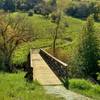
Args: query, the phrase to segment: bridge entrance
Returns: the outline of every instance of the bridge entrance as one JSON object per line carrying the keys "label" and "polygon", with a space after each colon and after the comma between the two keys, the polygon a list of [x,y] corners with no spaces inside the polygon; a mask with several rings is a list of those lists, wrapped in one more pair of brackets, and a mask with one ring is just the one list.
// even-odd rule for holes
{"label": "bridge entrance", "polygon": [[[33,79],[38,81],[42,86],[43,84],[44,89],[48,92],[46,93],[54,94],[58,96],[60,96],[64,98],[66,99],[64,100],[91,100],[90,98],[83,96],[79,94],[77,94],[68,90],[61,84],[65,83],[63,82],[68,79],[67,68],[66,70],[67,65],[46,52],[47,51],[41,50],[37,52],[37,49],[36,51],[32,50],[31,50],[30,54],[31,66],[33,69]],[[68,84],[67,87],[68,89]]]}
{"label": "bridge entrance", "polygon": [[41,85],[62,85],[62,83],[55,74],[49,67],[45,61],[43,59],[39,53],[40,52],[35,52],[33,51],[35,50],[31,51],[31,67],[33,67],[33,79],[38,81]]}

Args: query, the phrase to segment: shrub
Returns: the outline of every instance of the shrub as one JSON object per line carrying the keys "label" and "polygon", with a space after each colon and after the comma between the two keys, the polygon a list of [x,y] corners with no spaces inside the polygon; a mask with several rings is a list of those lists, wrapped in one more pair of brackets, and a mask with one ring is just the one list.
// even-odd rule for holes
{"label": "shrub", "polygon": [[100,86],[99,85],[95,85],[93,88],[94,92],[99,93],[100,95]]}
{"label": "shrub", "polygon": [[77,77],[85,77],[90,76],[94,78],[95,80],[97,76],[96,73],[97,73],[99,68],[98,69],[97,61],[99,57],[98,52],[99,54],[98,48],[99,46],[96,34],[96,30],[95,29],[93,16],[91,16],[93,15],[89,16],[86,23],[83,28],[82,32],[79,38],[77,47],[76,48],[76,53],[74,55],[73,64],[74,62],[73,66],[75,69],[75,73]]}
{"label": "shrub", "polygon": [[28,16],[33,16],[33,11],[31,9],[28,13]]}
{"label": "shrub", "polygon": [[67,9],[66,8],[65,13],[74,17],[81,18],[85,18],[90,15],[89,10],[89,4],[87,3],[82,2],[74,3],[75,2],[71,3]]}
{"label": "shrub", "polygon": [[48,16],[51,12],[51,8],[45,4],[39,4],[35,6],[34,9],[34,13],[43,15],[44,16]]}
{"label": "shrub", "polygon": [[100,85],[100,72],[95,73],[97,74],[97,80]]}
{"label": "shrub", "polygon": [[74,88],[81,90],[87,90],[92,88],[92,84],[90,82],[83,79],[72,79],[69,81],[70,85],[69,84],[70,88],[76,89]]}
{"label": "shrub", "polygon": [[96,72],[97,76],[97,79],[100,84],[100,59],[98,62],[99,69],[97,73]]}
{"label": "shrub", "polygon": [[69,24],[66,22],[64,22],[64,25],[65,27],[69,27]]}
{"label": "shrub", "polygon": [[20,6],[20,10],[25,11],[29,10],[28,7],[28,5],[24,3],[23,2]]}
{"label": "shrub", "polygon": [[[66,63],[66,61],[67,63],[70,58],[70,55],[62,49],[60,48],[56,48],[56,50],[55,57],[62,61]],[[52,55],[53,55],[53,51],[52,48],[48,48],[50,49],[47,49],[47,52],[51,54]]]}
{"label": "shrub", "polygon": [[69,85],[71,90],[75,92],[86,96],[93,99],[94,100],[100,100],[100,85],[90,83],[89,81],[82,79],[83,80],[79,79],[72,79],[68,82],[71,83]]}
{"label": "shrub", "polygon": [[65,9],[65,13],[69,15],[74,17],[83,19],[88,17],[89,15],[94,14],[94,18],[96,21],[100,21],[100,15],[99,17],[100,9],[100,3],[98,2],[80,2],[76,1],[78,2],[71,2],[67,8]]}

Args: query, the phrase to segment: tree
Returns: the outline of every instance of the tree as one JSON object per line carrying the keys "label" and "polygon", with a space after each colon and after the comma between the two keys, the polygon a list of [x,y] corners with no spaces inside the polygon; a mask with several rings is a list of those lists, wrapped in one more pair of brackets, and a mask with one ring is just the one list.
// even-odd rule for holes
{"label": "tree", "polygon": [[95,32],[94,25],[94,20],[92,15],[88,17],[87,20],[86,24],[83,29],[83,33],[81,34],[80,39],[79,37],[80,42],[78,46],[77,52],[75,58],[74,57],[75,62],[74,66],[78,72],[79,76],[83,76],[83,77],[87,76],[91,76],[95,78],[96,78],[96,73],[98,70],[98,63],[97,65],[98,58],[98,44]]}
{"label": "tree", "polygon": [[18,0],[16,2],[16,8],[19,9],[20,9],[21,3],[21,2],[22,1]]}
{"label": "tree", "polygon": [[54,57],[55,56],[56,48],[56,44],[59,32],[60,27],[61,29],[61,24],[63,13],[63,9],[64,11],[66,4],[67,6],[66,1],[67,0],[62,0],[57,6],[56,12],[53,12],[51,15],[52,22],[56,24],[55,30],[54,31],[52,35],[53,37],[53,48],[52,46],[53,52]]}
{"label": "tree", "polygon": [[28,5],[26,3],[22,3],[20,6],[20,10],[24,11],[28,11],[29,9]]}
{"label": "tree", "polygon": [[28,16],[33,16],[33,10],[29,10],[28,12]]}
{"label": "tree", "polygon": [[51,18],[52,18],[52,22],[56,24],[55,30],[54,31],[52,35],[53,37],[53,48],[52,46],[53,50],[53,54],[55,57],[56,49],[56,44],[58,36],[60,25],[61,20],[61,16],[60,12],[56,13],[52,13]]}
{"label": "tree", "polygon": [[5,0],[4,2],[3,9],[6,11],[15,11],[15,5],[14,0]]}
{"label": "tree", "polygon": [[52,11],[55,11],[57,8],[57,4],[56,0],[52,0],[50,1],[49,1]]}
{"label": "tree", "polygon": [[0,50],[2,54],[4,66],[5,67],[7,71],[12,72],[14,67],[12,66],[11,62],[11,58],[13,54],[13,53],[18,46],[22,43],[25,42],[32,41],[34,37],[33,38],[33,33],[32,26],[28,21],[25,16],[16,15],[16,17],[12,17],[8,16],[5,18],[5,15],[1,15],[3,16],[0,16]]}
{"label": "tree", "polygon": [[100,11],[100,3],[97,3],[94,7],[94,13],[93,11],[94,15],[94,19],[97,21],[100,21],[99,17]]}
{"label": "tree", "polygon": [[0,9],[4,8],[3,7],[3,2],[5,1],[1,0],[0,1]]}

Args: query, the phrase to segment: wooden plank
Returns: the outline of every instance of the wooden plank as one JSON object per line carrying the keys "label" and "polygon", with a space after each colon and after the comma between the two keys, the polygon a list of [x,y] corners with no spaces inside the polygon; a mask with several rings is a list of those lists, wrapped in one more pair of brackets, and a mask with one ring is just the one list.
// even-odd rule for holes
{"label": "wooden plank", "polygon": [[33,67],[33,76],[34,80],[40,81],[38,82],[42,85],[61,85],[62,83],[55,74],[49,67],[40,55],[40,54],[35,52],[35,54],[32,50],[31,57],[31,67]]}

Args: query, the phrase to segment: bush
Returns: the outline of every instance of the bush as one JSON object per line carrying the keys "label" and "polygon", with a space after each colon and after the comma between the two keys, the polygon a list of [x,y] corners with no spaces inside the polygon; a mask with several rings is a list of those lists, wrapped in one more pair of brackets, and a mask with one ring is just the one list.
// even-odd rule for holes
{"label": "bush", "polygon": [[75,89],[75,88],[81,90],[87,90],[92,88],[92,84],[90,82],[83,79],[72,79],[69,81],[70,85],[69,84],[70,88]]}
{"label": "bush", "polygon": [[66,14],[70,15],[74,17],[81,18],[85,18],[89,16],[90,15],[89,10],[89,5],[90,4],[86,3],[80,2],[82,3],[74,3],[70,4],[68,8],[65,10]]}
{"label": "bush", "polygon": [[90,76],[96,80],[97,77],[96,72],[97,74],[99,67],[98,69],[97,61],[99,57],[99,56],[98,52],[99,54],[98,48],[99,46],[96,34],[96,32],[94,24],[95,24],[94,21],[93,17],[92,15],[88,17],[87,20],[87,21],[82,30],[82,34],[81,32],[79,39],[78,40],[78,45],[76,47],[76,51],[73,55],[73,65],[72,65],[75,70],[76,77],[85,77]]}
{"label": "bush", "polygon": [[[55,57],[62,61],[66,63],[66,61],[67,63],[70,58],[70,55],[62,49],[60,48],[56,48],[56,50]],[[53,55],[53,51],[52,48],[48,48],[47,51],[49,53],[52,55]]]}
{"label": "bush", "polygon": [[77,18],[86,19],[89,15],[94,14],[94,18],[97,22],[98,21],[100,20],[99,16],[100,10],[100,4],[95,2],[71,2],[67,8],[66,7],[65,12],[66,14]]}
{"label": "bush", "polygon": [[26,3],[22,3],[20,6],[20,10],[24,11],[28,11],[29,9],[27,4]]}
{"label": "bush", "polygon": [[100,84],[100,72],[95,73],[97,74],[97,80]]}
{"label": "bush", "polygon": [[43,15],[44,16],[48,16],[51,12],[51,8],[48,6],[44,4],[39,4],[35,6],[34,9],[34,13]]}
{"label": "bush", "polygon": [[28,13],[28,16],[33,16],[33,11],[31,9]]}
{"label": "bush", "polygon": [[93,88],[94,92],[99,93],[100,95],[100,86],[99,85],[95,85]]}

